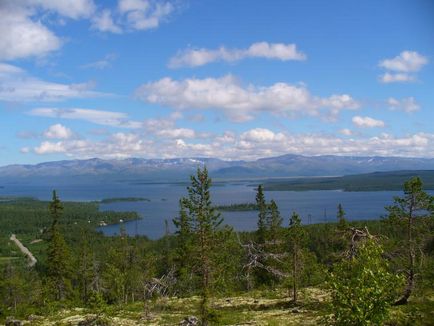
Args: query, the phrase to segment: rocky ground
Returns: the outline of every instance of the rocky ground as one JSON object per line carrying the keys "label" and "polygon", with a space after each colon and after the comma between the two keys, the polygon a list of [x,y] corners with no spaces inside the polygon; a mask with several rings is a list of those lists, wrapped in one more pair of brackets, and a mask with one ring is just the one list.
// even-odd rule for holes
{"label": "rocky ground", "polygon": [[[258,291],[227,297],[215,298],[212,303],[219,320],[211,325],[265,325],[269,326],[302,325],[318,325],[325,316],[327,309],[328,294],[323,290],[316,288],[308,288],[300,291],[299,300],[295,305],[288,296],[288,292],[283,290],[265,291]],[[24,325],[47,326],[51,325],[62,326],[119,326],[146,325],[172,325],[191,326],[198,325],[198,315],[199,297],[179,298],[161,298],[145,304],[141,302],[120,307],[103,307],[96,313],[95,309],[78,308],[60,311],[49,316],[29,316],[28,320],[14,322],[12,318],[6,326],[19,326]],[[430,291],[422,295],[416,293],[409,305],[393,308],[391,312],[391,320],[385,325],[434,325],[434,292]]]}

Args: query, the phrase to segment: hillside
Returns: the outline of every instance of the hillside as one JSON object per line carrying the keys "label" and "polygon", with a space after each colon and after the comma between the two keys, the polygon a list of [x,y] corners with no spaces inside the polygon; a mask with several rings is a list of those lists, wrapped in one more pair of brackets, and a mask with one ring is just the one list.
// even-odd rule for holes
{"label": "hillside", "polygon": [[267,181],[264,185],[265,190],[272,191],[296,191],[319,190],[333,190],[356,191],[372,191],[401,190],[404,182],[412,177],[417,176],[421,177],[424,181],[424,188],[428,190],[434,190],[434,170],[416,170],[412,171],[402,171],[380,172],[365,174],[350,175],[338,177],[301,178],[286,180],[273,180]]}
{"label": "hillside", "polygon": [[12,165],[0,167],[0,184],[25,182],[44,183],[52,181],[80,184],[88,182],[127,181],[143,182],[156,181],[187,181],[190,174],[194,173],[198,166],[206,165],[213,179],[244,178],[287,177],[296,176],[336,176],[384,171],[407,170],[431,170],[434,166],[434,159],[422,158],[384,157],[326,156],[306,156],[289,154],[276,157],[264,158],[253,161],[226,161],[216,158],[188,158],[166,159],[152,159],[132,158],[120,160],[104,160],[95,158],[86,160],[69,160],[43,163],[32,165]]}

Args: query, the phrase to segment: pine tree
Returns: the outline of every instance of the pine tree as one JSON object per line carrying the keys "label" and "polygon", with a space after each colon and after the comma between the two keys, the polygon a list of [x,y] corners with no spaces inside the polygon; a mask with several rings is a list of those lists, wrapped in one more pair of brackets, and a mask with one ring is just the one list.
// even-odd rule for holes
{"label": "pine tree", "polygon": [[416,230],[416,223],[421,215],[428,213],[432,216],[434,215],[434,196],[431,196],[423,191],[423,185],[421,180],[419,177],[415,177],[404,183],[404,197],[394,197],[394,205],[385,208],[389,211],[389,220],[398,223],[404,227],[406,236],[405,245],[403,246],[407,259],[405,268],[407,276],[407,282],[402,297],[394,304],[399,305],[406,304],[413,291],[415,285],[416,263],[418,244]]}
{"label": "pine tree", "polygon": [[61,232],[59,223],[62,216],[63,207],[55,191],[53,191],[52,201],[49,206],[49,211],[52,218],[52,224],[49,233],[47,260],[47,274],[53,291],[54,299],[57,300],[64,300],[72,294],[71,281],[71,264],[69,248],[68,247]]}
{"label": "pine tree", "polygon": [[292,281],[292,293],[293,301],[296,302],[297,300],[297,292],[302,265],[303,246],[304,246],[306,239],[306,234],[301,224],[301,219],[297,213],[293,212],[293,213],[290,219],[288,234],[289,240],[289,246],[290,252],[292,259],[291,263],[292,267],[291,275]]}
{"label": "pine tree", "polygon": [[345,216],[346,215],[344,210],[341,204],[339,202],[337,213],[338,224],[338,228],[340,231],[344,231],[348,228],[348,224],[346,219]]}
{"label": "pine tree", "polygon": [[212,205],[210,192],[211,180],[208,176],[208,172],[206,167],[202,170],[198,168],[196,176],[191,176],[191,185],[188,189],[188,197],[183,199],[183,203],[188,210],[188,215],[192,222],[192,229],[195,235],[197,258],[198,256],[198,267],[201,280],[201,293],[202,299],[200,308],[201,314],[202,325],[208,325],[211,315],[211,311],[209,302],[211,294],[213,277],[215,272],[216,238],[216,233],[223,220]]}
{"label": "pine tree", "polygon": [[267,229],[267,205],[266,203],[262,185],[259,185],[257,189],[256,200],[257,205],[259,210],[258,217],[257,228],[258,226],[257,233],[257,242],[261,244],[265,243],[266,239]]}

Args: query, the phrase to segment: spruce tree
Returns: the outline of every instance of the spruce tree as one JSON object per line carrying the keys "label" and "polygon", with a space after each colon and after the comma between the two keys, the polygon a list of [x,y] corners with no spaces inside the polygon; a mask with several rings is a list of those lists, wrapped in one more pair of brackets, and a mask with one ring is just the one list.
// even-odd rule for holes
{"label": "spruce tree", "polygon": [[51,287],[52,287],[53,295],[55,300],[65,300],[68,296],[72,294],[71,281],[71,262],[69,249],[62,234],[59,223],[63,212],[63,207],[55,191],[53,192],[52,200],[49,206],[49,210],[52,220],[52,224],[49,230],[48,250],[47,257],[47,273]]}
{"label": "spruce tree", "polygon": [[342,205],[339,203],[337,211],[338,227],[338,228],[340,231],[344,231],[348,228],[348,224],[346,219],[345,216],[346,214],[344,210]]}
{"label": "spruce tree", "polygon": [[282,222],[283,220],[281,216],[277,205],[275,201],[271,200],[270,204],[268,207],[269,213],[267,216],[268,239],[273,245],[275,245],[279,242],[280,238],[280,233]]}
{"label": "spruce tree", "polygon": [[257,242],[261,244],[265,243],[266,239],[267,229],[267,205],[266,203],[262,185],[259,185],[257,189],[256,200],[259,212],[258,214],[257,231]]}

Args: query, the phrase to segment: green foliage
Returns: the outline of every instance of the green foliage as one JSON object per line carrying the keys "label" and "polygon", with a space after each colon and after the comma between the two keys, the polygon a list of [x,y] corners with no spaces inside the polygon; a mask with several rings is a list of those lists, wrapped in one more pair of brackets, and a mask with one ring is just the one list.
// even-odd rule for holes
{"label": "green foliage", "polygon": [[51,289],[53,295],[53,299],[62,301],[70,297],[72,293],[71,276],[72,271],[71,268],[71,261],[69,249],[61,232],[59,224],[59,220],[62,218],[63,207],[55,191],[53,191],[53,199],[49,206],[50,214],[52,218],[52,224],[49,230],[47,266],[48,285]]}
{"label": "green foliage", "polygon": [[331,306],[333,313],[333,323],[337,325],[382,325],[388,316],[389,309],[396,297],[396,289],[400,286],[402,279],[388,271],[388,264],[383,258],[383,248],[374,240],[370,239],[363,242],[358,248],[356,256],[343,260],[334,267],[329,280],[329,284],[331,292]]}
{"label": "green foliage", "polygon": [[345,212],[341,204],[339,203],[337,212],[338,228],[341,231],[345,231],[348,227],[348,223],[345,217]]}
{"label": "green foliage", "polygon": [[222,211],[231,211],[229,212],[238,211],[255,211],[259,210],[259,208],[257,204],[253,203],[242,203],[238,204],[222,205],[216,206],[216,208],[217,210]]}
{"label": "green foliage", "polygon": [[266,241],[267,225],[267,205],[265,200],[265,196],[263,192],[263,186],[259,185],[257,189],[256,199],[256,203],[258,207],[259,211],[258,213],[257,232],[257,242],[261,244],[265,242]]}
{"label": "green foliage", "polygon": [[405,236],[399,247],[402,256],[399,257],[400,263],[406,271],[407,279],[406,285],[402,297],[398,300],[396,304],[406,304],[414,289],[416,278],[416,274],[418,267],[417,261],[420,256],[419,252],[421,252],[424,240],[427,236],[426,233],[427,229],[426,225],[421,224],[421,216],[434,216],[434,197],[423,191],[423,185],[422,181],[419,177],[415,177],[404,183],[404,197],[394,197],[394,205],[385,208],[389,211],[389,221],[401,228]]}
{"label": "green foliage", "polygon": [[[200,278],[200,286],[202,299],[200,309],[202,324],[206,325],[213,315],[209,303],[215,279],[218,253],[218,229],[223,220],[212,204],[210,190],[211,184],[211,180],[208,176],[208,172],[206,167],[202,170],[198,168],[196,176],[191,176],[191,186],[187,187],[188,193],[188,197],[182,199],[181,212],[179,219],[175,224],[179,229],[178,233],[185,233],[190,229],[195,245],[191,247],[192,256],[189,258],[193,261],[192,265],[194,272],[198,274]],[[184,231],[180,229],[184,226]],[[185,215],[188,214],[188,219]]]}
{"label": "green foliage", "polygon": [[267,237],[269,241],[276,243],[281,237],[281,230],[283,219],[282,219],[277,205],[275,201],[271,200],[270,204],[268,207],[268,211],[266,223],[267,227],[268,235]]}
{"label": "green foliage", "polygon": [[302,178],[278,180],[270,180],[264,185],[264,189],[268,191],[298,191],[321,190],[333,190],[356,191],[380,191],[393,190],[397,191],[402,190],[402,185],[405,181],[417,176],[424,179],[427,189],[434,189],[434,170],[415,170],[411,171],[374,172],[374,173],[350,175],[337,177]]}

